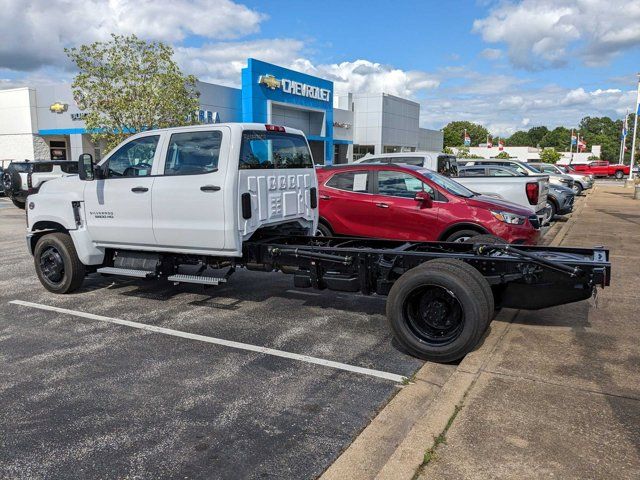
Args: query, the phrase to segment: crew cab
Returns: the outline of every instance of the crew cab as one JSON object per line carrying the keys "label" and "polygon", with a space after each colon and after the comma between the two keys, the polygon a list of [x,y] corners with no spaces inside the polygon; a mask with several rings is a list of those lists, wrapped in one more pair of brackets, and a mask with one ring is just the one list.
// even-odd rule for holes
{"label": "crew cab", "polygon": [[[394,337],[404,350],[420,358],[442,362],[457,361],[477,345],[498,307],[536,309],[589,299],[598,286],[608,286],[610,277],[609,252],[603,248],[562,248],[510,245],[495,236],[473,237],[466,243],[430,242],[314,236],[318,220],[317,178],[309,145],[301,131],[285,127],[252,123],[204,125],[145,131],[129,137],[96,165],[89,154],[80,155],[77,175],[61,177],[44,183],[38,193],[27,196],[27,245],[34,258],[35,271],[44,288],[59,295],[80,289],[87,276],[97,274],[211,287],[228,281],[236,268],[291,274],[296,288],[316,288],[387,296],[387,318]],[[520,223],[519,213],[504,206],[495,214],[505,216],[505,223]],[[423,193],[413,205],[428,207],[430,196]],[[463,200],[473,209],[482,210],[472,197]]]}
{"label": "crew cab", "polygon": [[2,175],[2,182],[5,194],[10,197],[15,206],[19,208],[25,208],[25,202],[28,195],[36,193],[45,182],[61,177],[78,173],[78,163],[70,161],[53,161],[45,160],[31,161],[28,160],[19,162],[12,161]]}
{"label": "crew cab", "polygon": [[435,241],[463,242],[477,235],[490,234],[499,237],[509,243],[536,244],[539,236],[538,220],[531,210],[503,200],[476,194],[452,179],[421,167],[398,164],[362,163],[317,169],[320,197],[320,218],[317,232],[323,236],[342,235],[416,241]]}
{"label": "crew cab", "polygon": [[622,179],[626,175],[630,175],[630,166],[621,164],[612,164],[607,161],[602,161],[593,161],[586,164],[576,163],[572,163],[571,166],[576,172],[583,174],[590,174],[596,177],[610,177],[612,176],[618,179]]}

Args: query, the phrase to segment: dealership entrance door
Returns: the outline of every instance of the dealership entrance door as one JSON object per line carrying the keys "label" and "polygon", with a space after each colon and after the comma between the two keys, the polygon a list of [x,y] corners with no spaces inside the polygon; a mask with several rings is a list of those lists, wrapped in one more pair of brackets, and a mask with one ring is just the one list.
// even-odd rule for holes
{"label": "dealership entrance door", "polygon": [[317,165],[325,165],[325,141],[316,141],[310,140],[309,143],[314,163]]}

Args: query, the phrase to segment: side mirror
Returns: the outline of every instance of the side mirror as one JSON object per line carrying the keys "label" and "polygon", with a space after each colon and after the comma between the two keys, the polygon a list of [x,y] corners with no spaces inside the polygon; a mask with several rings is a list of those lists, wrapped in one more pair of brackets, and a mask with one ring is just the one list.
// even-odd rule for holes
{"label": "side mirror", "polygon": [[79,155],[78,164],[78,171],[80,180],[89,180],[89,181],[94,179],[94,167],[93,158],[91,154],[86,153]]}
{"label": "side mirror", "polygon": [[419,208],[432,208],[433,206],[433,200],[430,194],[424,191],[420,191],[415,194],[415,195],[414,199],[421,204]]}

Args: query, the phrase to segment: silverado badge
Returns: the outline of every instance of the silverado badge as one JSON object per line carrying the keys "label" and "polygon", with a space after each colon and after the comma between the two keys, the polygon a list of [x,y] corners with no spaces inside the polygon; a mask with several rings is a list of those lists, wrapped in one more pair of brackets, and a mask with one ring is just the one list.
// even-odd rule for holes
{"label": "silverado badge", "polygon": [[277,79],[272,75],[261,75],[259,78],[259,84],[263,84],[264,85],[268,88],[272,90],[276,90],[276,89],[281,87],[281,81]]}

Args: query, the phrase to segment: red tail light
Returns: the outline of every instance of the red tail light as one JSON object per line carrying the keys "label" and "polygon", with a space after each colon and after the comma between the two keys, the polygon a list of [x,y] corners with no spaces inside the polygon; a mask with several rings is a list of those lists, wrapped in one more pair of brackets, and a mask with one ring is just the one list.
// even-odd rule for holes
{"label": "red tail light", "polygon": [[265,125],[267,131],[284,132],[285,132],[285,128],[283,126],[269,125]]}
{"label": "red tail light", "polygon": [[527,198],[528,200],[531,205],[535,205],[538,203],[539,195],[539,186],[537,182],[526,183],[526,192]]}

